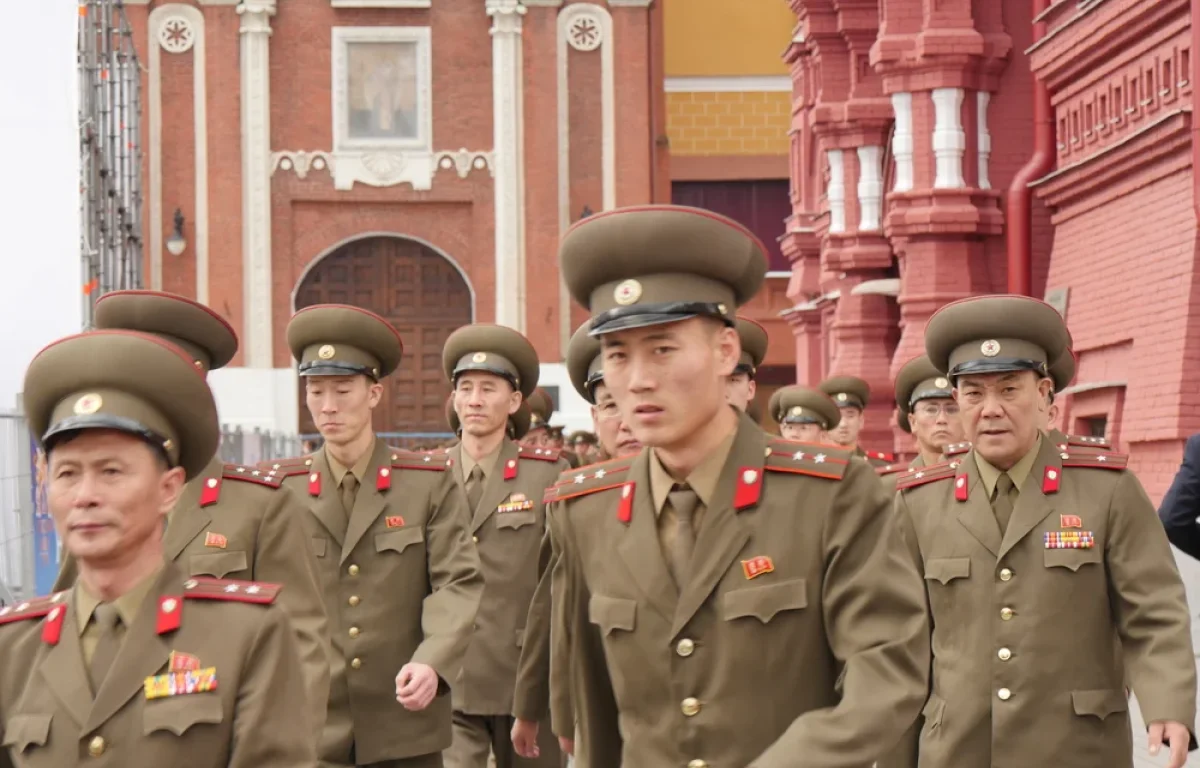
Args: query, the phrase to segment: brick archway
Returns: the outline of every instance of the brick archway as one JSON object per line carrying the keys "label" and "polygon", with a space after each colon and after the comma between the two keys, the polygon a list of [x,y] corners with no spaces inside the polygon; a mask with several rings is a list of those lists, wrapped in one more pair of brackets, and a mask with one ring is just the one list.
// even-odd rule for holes
{"label": "brick archway", "polygon": [[[300,281],[295,294],[295,310],[321,303],[348,304],[370,310],[389,320],[402,334],[405,349],[400,368],[389,378],[382,401],[375,411],[374,429],[380,433],[448,432],[443,408],[450,389],[442,373],[441,352],[448,334],[474,320],[472,291],[457,266],[450,259],[422,241],[400,236],[370,235],[340,245],[316,262]],[[316,433],[305,403],[301,384],[299,423],[302,433]]]}

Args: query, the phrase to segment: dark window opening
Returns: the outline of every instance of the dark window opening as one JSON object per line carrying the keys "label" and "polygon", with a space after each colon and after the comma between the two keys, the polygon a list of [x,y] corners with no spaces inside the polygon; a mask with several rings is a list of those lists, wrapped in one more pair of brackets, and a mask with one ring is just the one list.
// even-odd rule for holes
{"label": "dark window opening", "polygon": [[674,204],[703,208],[726,216],[740,223],[756,235],[763,242],[767,252],[771,271],[790,272],[790,265],[781,252],[778,240],[785,232],[784,220],[792,215],[788,179],[772,180],[678,182],[672,183],[672,200]]}

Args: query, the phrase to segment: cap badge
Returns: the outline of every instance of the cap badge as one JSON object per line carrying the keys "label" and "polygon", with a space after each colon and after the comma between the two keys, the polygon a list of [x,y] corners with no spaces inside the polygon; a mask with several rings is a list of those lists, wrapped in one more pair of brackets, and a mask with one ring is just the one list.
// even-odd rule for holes
{"label": "cap badge", "polygon": [[947,379],[943,377],[938,377],[934,383],[937,388],[946,388],[950,385]]}
{"label": "cap badge", "polygon": [[632,304],[638,301],[642,294],[642,286],[637,280],[629,279],[618,284],[614,290],[614,299],[618,305],[627,306]]}
{"label": "cap badge", "polygon": [[844,393],[837,393],[836,398],[839,402],[844,402],[848,400],[848,394]]}
{"label": "cap badge", "polygon": [[325,344],[320,347],[318,351],[318,357],[323,360],[328,360],[333,358],[336,353],[335,347],[333,345]]}
{"label": "cap badge", "polygon": [[97,393],[89,393],[80,397],[74,405],[73,409],[75,414],[80,415],[92,415],[99,411],[103,403],[102,397]]}
{"label": "cap badge", "polygon": [[793,406],[790,410],[790,416],[799,416],[803,415],[804,411],[803,406]]}
{"label": "cap badge", "polygon": [[980,347],[980,350],[982,354],[988,357],[995,357],[1002,350],[999,342],[993,339],[991,339],[983,342]]}
{"label": "cap badge", "polygon": [[472,357],[472,363],[479,364],[484,362],[488,359],[486,353],[482,352],[476,352]]}

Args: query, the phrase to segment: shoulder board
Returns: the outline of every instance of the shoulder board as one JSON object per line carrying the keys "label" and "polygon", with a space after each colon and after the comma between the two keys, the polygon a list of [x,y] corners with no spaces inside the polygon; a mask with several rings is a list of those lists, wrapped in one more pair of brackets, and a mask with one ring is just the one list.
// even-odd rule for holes
{"label": "shoulder board", "polygon": [[1087,450],[1075,453],[1068,450],[1061,454],[1063,468],[1096,468],[1114,470],[1123,470],[1127,468],[1129,457],[1125,454]]}
{"label": "shoulder board", "polygon": [[260,582],[216,579],[194,577],[184,583],[184,596],[188,599],[202,599],[261,604],[270,604],[274,602],[282,587],[278,584]]}
{"label": "shoulder board", "polygon": [[897,479],[897,490],[905,490],[941,480],[949,479],[956,476],[959,462],[953,461],[911,470]]}
{"label": "shoulder board", "polygon": [[552,463],[556,463],[561,457],[561,452],[554,449],[547,449],[527,446],[523,444],[519,444],[519,457],[523,459],[533,459]]}
{"label": "shoulder board", "polygon": [[1059,443],[1060,449],[1067,450],[1072,447],[1085,447],[1108,452],[1112,452],[1112,445],[1110,441],[1103,437],[1098,437],[1075,435],[1066,435],[1067,439],[1064,447],[1064,443]]}
{"label": "shoulder board", "polygon": [[223,479],[249,482],[275,489],[281,488],[283,477],[279,471],[262,469],[256,466],[248,466],[233,464],[226,464],[222,475]]}
{"label": "shoulder board", "polygon": [[559,477],[556,483],[546,489],[543,499],[544,503],[566,500],[622,486],[626,482],[634,457],[626,457],[565,471]]}
{"label": "shoulder board", "polygon": [[41,618],[52,612],[56,606],[64,603],[69,593],[64,591],[47,596],[38,597],[13,605],[0,608],[0,625],[24,620]]}
{"label": "shoulder board", "polygon": [[972,445],[969,441],[964,441],[962,442],[950,444],[945,447],[943,454],[948,457],[960,455],[966,453],[971,449]]}
{"label": "shoulder board", "polygon": [[842,480],[851,456],[851,452],[827,445],[785,440],[780,438],[768,439],[764,469],[770,471],[800,474],[834,480]]}
{"label": "shoulder board", "polygon": [[876,473],[881,476],[888,476],[897,474],[905,471],[908,469],[907,464],[890,464],[876,467]]}
{"label": "shoulder board", "polygon": [[890,462],[894,461],[894,455],[886,452],[865,450],[864,453],[867,458],[881,460],[886,462]]}
{"label": "shoulder board", "polygon": [[450,464],[450,457],[446,454],[439,454],[393,449],[390,458],[393,469],[427,470],[432,471],[445,471]]}
{"label": "shoulder board", "polygon": [[257,469],[275,473],[277,477],[285,478],[301,474],[307,474],[310,470],[313,460],[311,456],[263,461],[256,465]]}

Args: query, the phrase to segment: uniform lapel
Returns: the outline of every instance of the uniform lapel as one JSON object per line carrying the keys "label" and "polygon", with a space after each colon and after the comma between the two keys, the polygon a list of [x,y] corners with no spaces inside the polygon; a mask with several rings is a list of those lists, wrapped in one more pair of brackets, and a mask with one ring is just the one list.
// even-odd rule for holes
{"label": "uniform lapel", "polygon": [[168,564],[158,578],[157,582],[140,607],[132,625],[128,628],[112,665],[96,695],[83,728],[84,733],[95,730],[110,719],[135,695],[143,691],[145,678],[158,674],[168,661],[170,649],[163,637],[157,633],[158,606],[159,598],[167,594],[183,595],[182,577],[174,565]]}
{"label": "uniform lapel", "polygon": [[319,450],[312,455],[311,473],[320,475],[320,495],[313,499],[306,490],[301,492],[309,502],[312,513],[323,525],[340,547],[344,547],[343,543],[346,532],[346,516],[341,507],[341,502],[338,490],[334,485],[333,475],[324,450]]}
{"label": "uniform lapel", "polygon": [[[373,455],[365,475],[361,480],[355,499],[354,507],[350,515],[342,549],[342,559],[345,559],[386,507],[388,499],[388,491],[380,491],[377,487],[377,474],[381,466],[390,466],[391,448],[377,437]],[[393,484],[397,480],[392,478]]]}
{"label": "uniform lapel", "polygon": [[62,606],[68,612],[64,618],[59,641],[42,654],[38,666],[48,686],[62,706],[81,730],[88,716],[89,703],[92,699],[90,685],[84,664],[79,629],[72,600],[62,601]]}
{"label": "uniform lapel", "polygon": [[659,540],[649,477],[649,449],[645,449],[633,460],[628,476],[634,484],[634,495],[631,520],[627,525],[617,522],[617,505],[614,499],[611,512],[614,524],[623,526],[624,530],[618,532],[619,539],[617,550],[637,584],[654,608],[668,621],[672,620],[675,613],[678,594],[674,581],[667,567]]}
{"label": "uniform lapel", "polygon": [[1046,468],[1051,465],[1061,474],[1061,459],[1050,439],[1046,438],[1041,441],[1041,449],[1020,491],[998,555],[1002,557],[1035,528],[1054,510],[1051,501],[1044,493],[1042,489]]}
{"label": "uniform lapel", "polygon": [[743,420],[739,420],[739,428],[715,489],[711,505],[705,512],[697,538],[690,565],[691,576],[683,588],[673,621],[672,636],[679,633],[704,603],[722,577],[728,572],[731,562],[742,550],[751,537],[751,528],[739,515],[733,504],[735,491],[743,476],[753,472],[758,480],[751,480],[749,485],[762,480],[766,443],[766,433]]}
{"label": "uniform lapel", "polygon": [[208,527],[211,522],[211,515],[199,503],[201,490],[210,478],[221,479],[225,467],[218,457],[214,457],[201,475],[187,484],[169,518],[163,541],[165,559],[170,562],[176,559],[193,539]]}
{"label": "uniform lapel", "polygon": [[1001,532],[990,503],[987,490],[980,476],[973,449],[962,458],[962,466],[966,473],[967,497],[964,501],[952,500],[948,502],[958,507],[958,521],[993,555],[999,556],[1002,539]]}
{"label": "uniform lapel", "polygon": [[519,449],[515,442],[504,439],[499,455],[490,475],[486,479],[478,508],[473,511],[472,532],[477,532],[482,525],[495,511],[497,507],[514,489],[516,480],[509,481],[504,479],[504,469],[508,461],[519,461]]}

